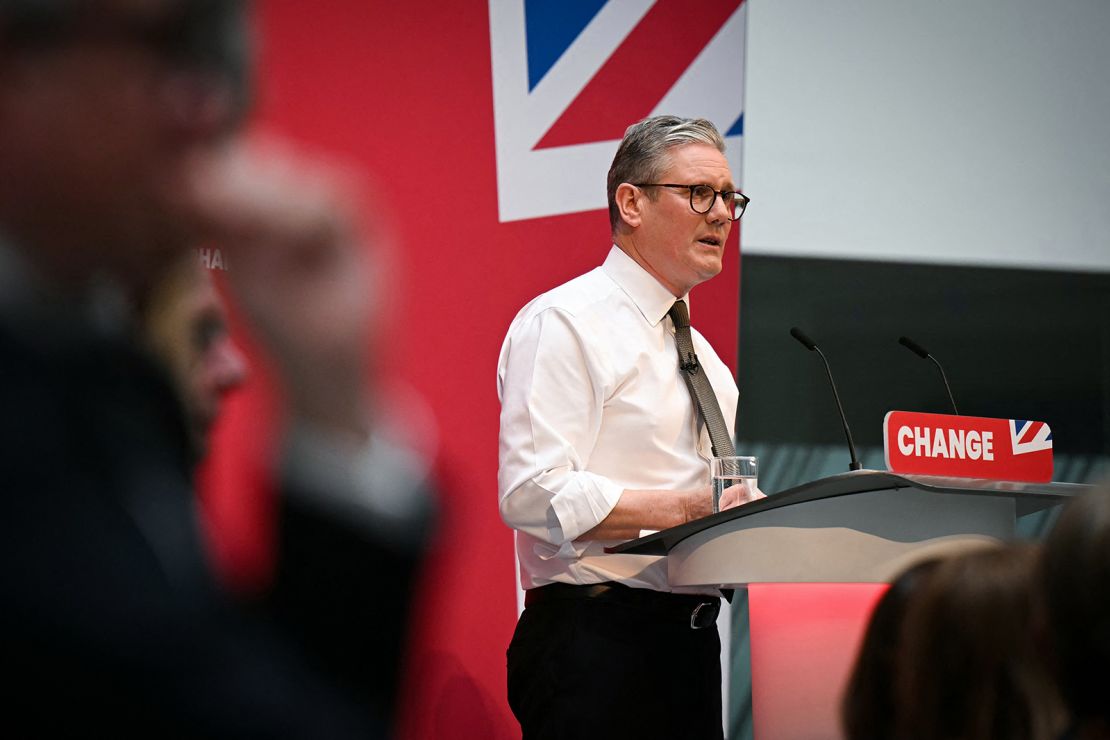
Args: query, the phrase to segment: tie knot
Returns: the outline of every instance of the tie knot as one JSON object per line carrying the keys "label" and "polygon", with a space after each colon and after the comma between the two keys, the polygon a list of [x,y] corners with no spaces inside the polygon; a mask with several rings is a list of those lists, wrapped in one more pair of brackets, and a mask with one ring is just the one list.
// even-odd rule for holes
{"label": "tie knot", "polygon": [[668,312],[676,328],[688,328],[690,324],[687,306],[683,300],[678,300],[672,306]]}

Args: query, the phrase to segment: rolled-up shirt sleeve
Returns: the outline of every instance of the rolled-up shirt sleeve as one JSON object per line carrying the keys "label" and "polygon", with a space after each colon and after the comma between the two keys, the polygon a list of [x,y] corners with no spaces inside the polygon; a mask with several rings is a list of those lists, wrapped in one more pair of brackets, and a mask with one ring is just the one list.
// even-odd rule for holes
{"label": "rolled-up shirt sleeve", "polygon": [[499,452],[499,493],[501,517],[509,526],[562,548],[603,521],[616,505],[624,487],[609,479],[586,470],[600,428],[603,405],[607,394],[604,352],[585,350],[581,329],[563,309],[549,308],[525,318],[511,329],[502,349],[498,378],[501,406]]}

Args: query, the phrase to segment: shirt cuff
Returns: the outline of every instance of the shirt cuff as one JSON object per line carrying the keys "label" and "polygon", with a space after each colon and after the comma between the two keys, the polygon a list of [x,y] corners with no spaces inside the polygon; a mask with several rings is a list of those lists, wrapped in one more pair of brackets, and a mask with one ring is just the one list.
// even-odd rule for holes
{"label": "shirt cuff", "polygon": [[558,495],[553,498],[551,504],[559,525],[563,541],[573,541],[602,522],[615,507],[623,491],[623,487],[606,478],[581,471],[581,488],[577,496]]}

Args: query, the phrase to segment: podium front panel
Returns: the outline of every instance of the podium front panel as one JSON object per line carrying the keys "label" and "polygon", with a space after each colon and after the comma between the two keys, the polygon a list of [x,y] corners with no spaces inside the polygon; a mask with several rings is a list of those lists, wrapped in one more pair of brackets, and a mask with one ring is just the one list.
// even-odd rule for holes
{"label": "podium front panel", "polygon": [[970,496],[908,488],[902,488],[845,495],[776,508],[721,523],[686,538],[671,550],[668,562],[670,583],[680,586],[737,586],[752,583],[824,582],[845,583],[887,582],[911,564],[931,555],[973,548],[1013,537],[1016,519],[1014,499],[1002,496]]}

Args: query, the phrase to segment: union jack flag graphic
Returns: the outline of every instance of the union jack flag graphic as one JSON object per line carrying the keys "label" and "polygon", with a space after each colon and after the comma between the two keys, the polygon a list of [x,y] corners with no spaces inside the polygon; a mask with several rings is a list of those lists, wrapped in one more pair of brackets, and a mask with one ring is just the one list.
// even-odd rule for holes
{"label": "union jack flag graphic", "polygon": [[746,5],[738,0],[489,0],[499,217],[502,222],[605,208],[605,177],[618,143],[628,125],[649,115],[665,114],[709,118],[726,138],[728,159],[734,178],[739,178],[742,152]]}
{"label": "union jack flag graphic", "polygon": [[1009,420],[1012,449],[1014,456],[1018,455],[1052,449],[1052,433],[1048,424],[1038,421],[1014,420]]}

